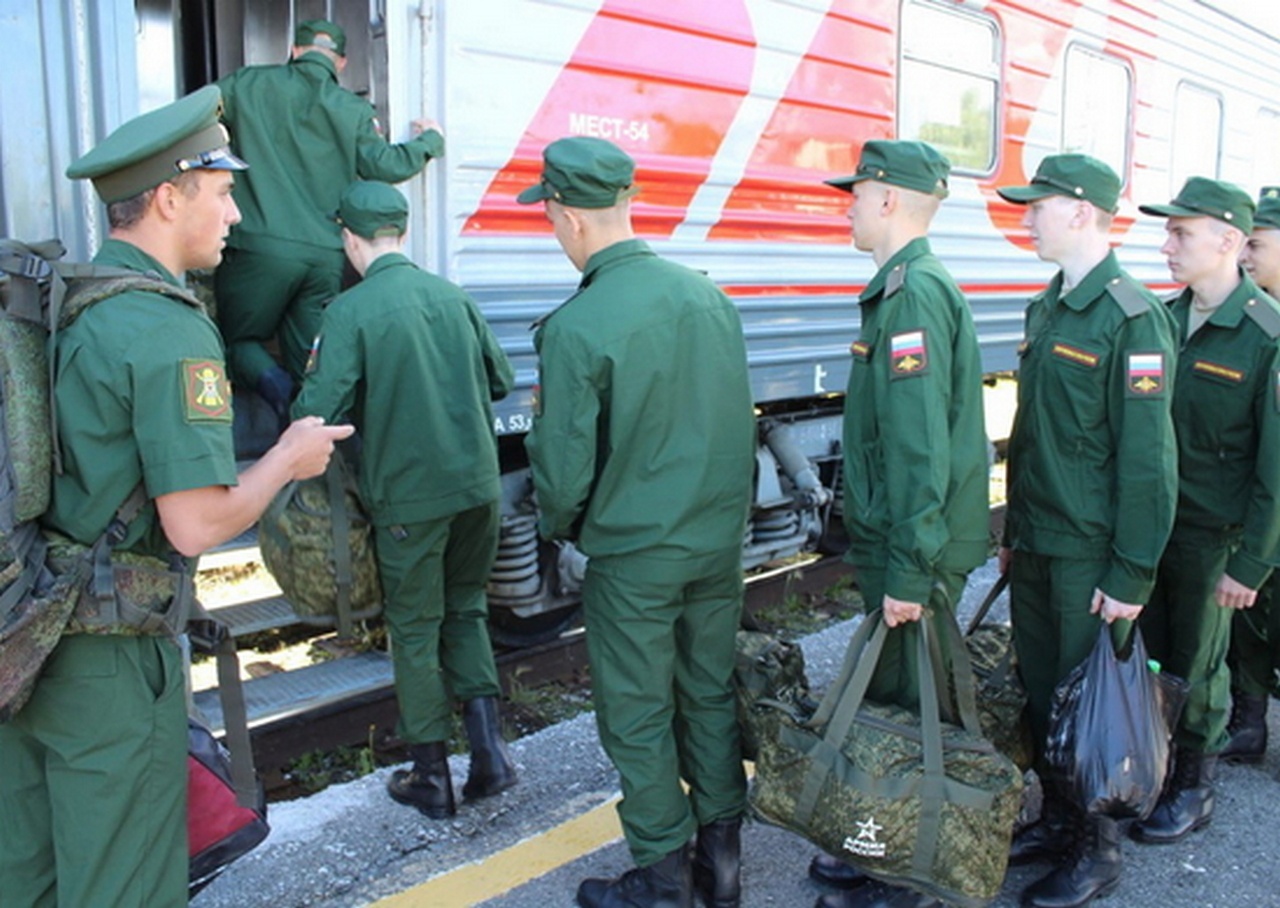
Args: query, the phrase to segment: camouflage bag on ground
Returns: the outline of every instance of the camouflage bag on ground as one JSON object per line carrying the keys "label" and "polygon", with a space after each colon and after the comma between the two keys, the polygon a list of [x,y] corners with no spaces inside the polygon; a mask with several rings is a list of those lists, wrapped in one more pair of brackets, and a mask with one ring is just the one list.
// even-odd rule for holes
{"label": "camouflage bag on ground", "polygon": [[957,906],[982,907],[999,893],[1006,871],[1012,828],[1020,806],[1022,773],[980,735],[974,707],[972,677],[957,627],[946,640],[963,728],[941,723],[937,684],[929,651],[930,621],[919,622],[920,713],[866,701],[866,693],[889,630],[877,617],[864,620],[851,642],[842,672],[812,717],[795,716],[781,711],[777,737],[761,739],[750,803],[757,817],[795,832],[875,878],[911,888]]}
{"label": "camouflage bag on ground", "polygon": [[374,617],[381,613],[382,597],[374,547],[374,531],[363,508],[341,453],[336,450],[324,475],[287,485],[276,497],[259,522],[260,546],[264,563],[290,601],[297,616],[302,622],[327,627],[336,627],[340,636],[351,637],[353,622]]}
{"label": "camouflage bag on ground", "polygon": [[756,760],[760,738],[776,734],[781,709],[795,711],[807,709],[811,713],[818,704],[810,698],[803,653],[799,645],[760,631],[740,630],[736,633],[734,683],[742,755],[745,760]]}
{"label": "camouflage bag on ground", "polygon": [[1034,763],[1034,748],[1026,712],[1027,694],[1019,678],[1012,640],[1012,629],[1008,624],[983,623],[992,604],[1008,586],[1008,575],[1002,573],[978,609],[965,634],[965,641],[976,681],[976,706],[983,735],[1025,772]]}
{"label": "camouflage bag on ground", "polygon": [[60,468],[52,393],[52,360],[49,354],[59,329],[65,328],[88,307],[130,290],[143,289],[172,296],[183,295],[180,289],[139,273],[88,264],[60,263],[65,250],[56,240],[31,245],[0,238],[0,722],[9,720],[26,703],[46,658],[56,646],[94,576],[111,572],[113,545],[119,542],[146,499],[139,488],[121,505],[107,531],[91,546],[78,546],[75,557],[55,562],[53,548],[37,521],[48,507],[53,473]]}

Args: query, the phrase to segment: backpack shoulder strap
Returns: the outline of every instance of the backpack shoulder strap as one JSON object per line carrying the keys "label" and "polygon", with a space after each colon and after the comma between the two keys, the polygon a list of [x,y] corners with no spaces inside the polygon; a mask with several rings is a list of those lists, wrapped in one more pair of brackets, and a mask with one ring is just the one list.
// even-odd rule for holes
{"label": "backpack shoulder strap", "polygon": [[49,263],[52,271],[50,289],[48,318],[49,338],[48,370],[49,374],[51,438],[55,474],[61,475],[63,468],[57,425],[56,397],[53,392],[56,376],[56,358],[53,354],[56,349],[57,332],[71,324],[91,306],[110,298],[127,292],[145,291],[173,298],[204,312],[204,304],[190,292],[155,276],[125,269],[89,264]]}
{"label": "backpack shoulder strap", "polygon": [[152,275],[129,270],[91,265],[58,265],[57,270],[69,287],[56,314],[51,314],[51,331],[67,327],[87,309],[99,302],[124,293],[141,291],[153,293],[178,300],[203,312],[205,308],[202,302],[189,291]]}

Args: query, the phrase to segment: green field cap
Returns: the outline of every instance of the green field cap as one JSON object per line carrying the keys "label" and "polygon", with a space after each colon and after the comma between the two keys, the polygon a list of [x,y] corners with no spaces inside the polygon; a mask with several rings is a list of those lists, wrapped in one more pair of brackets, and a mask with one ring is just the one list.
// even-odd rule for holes
{"label": "green field cap", "polygon": [[869,140],[863,145],[856,174],[824,180],[826,184],[850,193],[854,184],[864,180],[875,180],[943,198],[948,196],[947,182],[951,166],[949,160],[929,144],[923,142],[902,140]]}
{"label": "green field cap", "polygon": [[1172,202],[1166,205],[1140,205],[1139,210],[1144,214],[1168,217],[1193,217],[1206,216],[1216,218],[1247,233],[1253,230],[1255,204],[1245,191],[1232,184],[1203,177],[1190,177]]}
{"label": "green field cap", "polygon": [[376,181],[358,181],[349,185],[341,195],[336,219],[354,233],[366,239],[384,236],[400,236],[406,232],[409,212],[407,199],[401,192],[387,183]]}
{"label": "green field cap", "polygon": [[1041,161],[1029,185],[998,188],[997,193],[1007,201],[1023,204],[1056,195],[1085,200],[1102,210],[1114,213],[1117,207],[1121,183],[1119,176],[1105,163],[1089,155],[1074,153],[1047,156]]}
{"label": "green field cap", "polygon": [[314,19],[301,22],[296,26],[295,33],[294,45],[300,47],[312,46],[324,48],[333,52],[340,56],[345,56],[346,35],[344,30],[335,23],[324,19]]}
{"label": "green field cap", "polygon": [[218,120],[222,96],[216,85],[208,85],[174,102],[126,122],[67,168],[66,175],[72,179],[90,179],[103,202],[109,204],[131,198],[184,172],[196,169],[243,170],[249,166],[229,152],[227,131]]}
{"label": "green field cap", "polygon": [[1261,228],[1280,229],[1280,185],[1262,188],[1254,217],[1254,229]]}
{"label": "green field cap", "polygon": [[620,148],[607,140],[589,137],[569,137],[552,142],[543,151],[544,164],[540,182],[522,191],[516,200],[523,205],[553,199],[567,206],[586,209],[608,208],[639,192],[634,183],[635,161]]}

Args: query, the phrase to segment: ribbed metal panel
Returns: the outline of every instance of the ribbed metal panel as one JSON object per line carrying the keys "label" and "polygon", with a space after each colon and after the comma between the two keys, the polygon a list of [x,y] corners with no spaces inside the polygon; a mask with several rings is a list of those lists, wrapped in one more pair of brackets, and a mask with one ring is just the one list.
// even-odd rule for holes
{"label": "ribbed metal panel", "polygon": [[0,5],[0,32],[4,37],[4,87],[0,94],[0,235],[37,239],[59,236],[75,258],[87,257],[101,238],[100,206],[87,183],[74,184],[63,176],[68,164],[136,110],[135,19],[132,0],[8,0]]}

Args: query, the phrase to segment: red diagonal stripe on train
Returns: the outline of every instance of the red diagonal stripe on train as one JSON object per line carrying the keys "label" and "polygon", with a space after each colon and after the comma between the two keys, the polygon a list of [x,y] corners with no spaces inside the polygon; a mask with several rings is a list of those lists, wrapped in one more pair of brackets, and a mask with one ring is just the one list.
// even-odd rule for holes
{"label": "red diagonal stripe on train", "polygon": [[809,49],[799,63],[753,153],[742,179],[727,198],[719,221],[708,234],[711,239],[849,243],[849,226],[843,215],[849,197],[821,184],[823,178],[855,170],[858,151],[867,139],[893,137],[899,0],[836,0],[815,33]]}
{"label": "red diagonal stripe on train", "polygon": [[756,43],[743,0],[718,0],[714,3],[690,3],[685,0],[605,0],[522,137],[511,160],[495,176],[462,232],[472,234],[542,234],[551,232],[540,206],[519,206],[514,200],[519,191],[538,180],[542,149],[551,141],[572,134],[596,135],[615,142],[636,158],[641,192],[632,207],[637,232],[652,237],[667,237],[684,218],[691,198],[704,181],[725,134],[749,88]]}

